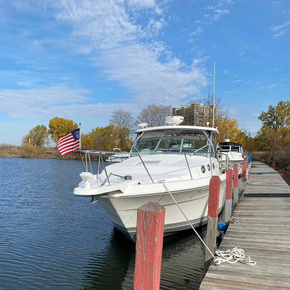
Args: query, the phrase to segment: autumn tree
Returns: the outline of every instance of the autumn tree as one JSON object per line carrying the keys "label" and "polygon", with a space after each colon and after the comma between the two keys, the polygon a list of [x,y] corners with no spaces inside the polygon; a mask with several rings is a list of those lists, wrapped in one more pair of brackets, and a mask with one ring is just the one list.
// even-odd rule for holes
{"label": "autumn tree", "polygon": [[31,139],[31,144],[36,147],[41,147],[48,144],[49,142],[49,134],[45,125],[37,125],[37,126],[30,130],[29,135],[30,141]]}
{"label": "autumn tree", "polygon": [[240,139],[244,139],[242,140],[244,141],[240,142],[245,150],[248,152],[253,152],[257,151],[257,149],[256,145],[255,140],[251,135],[251,133],[245,130],[240,133],[244,136]]}
{"label": "autumn tree", "polygon": [[37,126],[30,130],[28,135],[24,136],[22,140],[22,146],[24,146],[29,145],[27,146],[41,147],[47,145],[49,142],[49,134],[47,130],[47,127],[43,125],[37,125]]}
{"label": "autumn tree", "polygon": [[165,121],[167,116],[171,116],[172,114],[172,110],[171,106],[159,106],[152,104],[153,105],[148,105],[147,108],[143,109],[138,116],[138,119],[143,123],[147,123],[149,127],[166,125]]}
{"label": "autumn tree", "polygon": [[93,143],[92,134],[90,133],[88,134],[82,134],[81,137],[81,146],[83,150],[89,150],[93,149]]}
{"label": "autumn tree", "polygon": [[54,118],[49,121],[49,128],[48,132],[51,136],[51,139],[55,142],[57,143],[60,137],[61,137],[78,128],[78,125],[72,120],[65,119],[57,117]]}
{"label": "autumn tree", "polygon": [[255,141],[256,147],[258,151],[271,151],[272,146],[273,142],[273,133],[272,129],[268,128],[262,127],[257,133],[254,139]]}
{"label": "autumn tree", "polygon": [[29,146],[30,144],[30,136],[29,135],[25,135],[22,139],[22,141],[21,145],[24,146]]}
{"label": "autumn tree", "polygon": [[119,133],[117,127],[113,125],[110,125],[106,127],[98,127],[92,130],[91,137],[92,135],[92,149],[99,150],[111,151],[116,147],[118,146]]}
{"label": "autumn tree", "polygon": [[128,150],[131,142],[130,141],[130,135],[133,130],[134,123],[132,114],[130,112],[121,110],[117,110],[115,111],[114,111],[110,120],[110,125],[111,125],[115,126],[118,132],[119,143],[118,146],[121,150]]}
{"label": "autumn tree", "polygon": [[236,119],[231,119],[227,116],[221,117],[223,116],[219,116],[216,121],[216,127],[218,128],[219,134],[218,136],[217,134],[217,142],[222,142],[226,139],[230,139],[231,142],[234,142],[243,143],[244,139],[244,135],[242,134],[242,130],[238,129],[238,124]]}
{"label": "autumn tree", "polygon": [[275,149],[276,145],[276,139],[277,131],[281,128],[282,128],[286,126],[290,127],[290,103],[289,101],[283,102],[285,101],[281,101],[275,106],[270,105],[267,112],[262,111],[262,112],[258,118],[262,123],[264,128],[272,129],[273,133],[273,144],[271,152],[269,156],[268,165],[270,162],[271,157],[273,158],[272,165],[274,166]]}

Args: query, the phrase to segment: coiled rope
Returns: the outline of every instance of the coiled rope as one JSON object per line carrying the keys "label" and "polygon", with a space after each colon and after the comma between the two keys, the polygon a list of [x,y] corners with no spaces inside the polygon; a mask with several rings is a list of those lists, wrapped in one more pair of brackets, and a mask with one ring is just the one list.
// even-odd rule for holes
{"label": "coiled rope", "polygon": [[256,262],[251,260],[250,256],[246,257],[243,249],[240,249],[236,247],[231,250],[223,251],[219,250],[219,249],[215,251],[216,256],[214,259],[214,263],[217,265],[219,265],[224,262],[227,262],[233,264],[237,262],[240,262],[244,264],[251,265],[256,265]]}
{"label": "coiled rope", "polygon": [[185,214],[182,210],[170,191],[166,186],[164,181],[159,181],[164,187],[166,191],[167,192],[168,192],[175,203],[187,221],[205,247],[211,255],[212,256],[214,260],[213,260],[215,265],[219,265],[224,262],[232,263],[240,262],[249,265],[256,265],[256,262],[251,260],[250,256],[246,257],[243,249],[236,248],[236,247],[231,250],[223,251],[217,249],[215,253],[217,255],[216,256],[213,254],[201,237],[196,230],[192,224],[188,219]]}

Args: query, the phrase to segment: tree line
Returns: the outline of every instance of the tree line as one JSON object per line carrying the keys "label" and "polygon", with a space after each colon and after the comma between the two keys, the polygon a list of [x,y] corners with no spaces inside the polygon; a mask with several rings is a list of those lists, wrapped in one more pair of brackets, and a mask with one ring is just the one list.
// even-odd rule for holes
{"label": "tree line", "polygon": [[[241,143],[248,152],[260,152],[259,156],[272,165],[278,163],[280,167],[284,167],[290,164],[290,105],[289,100],[285,102],[281,101],[275,106],[271,105],[266,112],[262,111],[258,118],[262,122],[262,126],[255,137],[251,136],[250,132],[245,131],[238,128],[238,123],[236,119],[231,119],[227,111],[221,110],[222,106],[218,104],[219,111],[216,117],[215,124],[220,133],[217,138],[218,143],[228,138],[233,142]],[[96,127],[90,132],[81,136],[82,149],[101,150],[111,151],[115,148],[119,148],[122,151],[128,151],[132,144],[132,134],[138,127],[138,123],[147,123],[149,127],[165,125],[165,117],[172,115],[172,110],[171,106],[159,106],[152,104],[143,109],[137,117],[134,117],[129,111],[117,110],[113,112],[108,126],[104,127]],[[44,147],[48,147],[51,141],[57,143],[58,139],[73,130],[78,128],[78,124],[72,120],[56,117],[48,123],[48,128],[44,125],[39,125],[30,130],[28,134],[22,139],[22,148],[31,154],[36,150],[43,150]],[[207,106],[210,100],[202,100]]]}
{"label": "tree line", "polygon": [[[136,130],[138,123],[141,123],[140,119],[145,122],[150,126],[159,126],[164,125],[166,116],[171,115],[172,111],[171,106],[162,106],[150,105],[141,111],[137,118],[132,115],[129,111],[117,110],[113,112],[108,126],[104,127],[97,127],[87,134],[81,134],[81,139],[82,149],[87,150],[102,150],[111,151],[116,148],[120,149],[122,151],[128,151],[132,144],[132,133]],[[33,154],[34,151],[40,151],[44,147],[49,145],[51,141],[57,143],[59,138],[78,128],[78,124],[72,120],[56,117],[49,121],[48,128],[44,125],[38,125],[30,130],[28,134],[22,138],[22,148],[29,154]]]}

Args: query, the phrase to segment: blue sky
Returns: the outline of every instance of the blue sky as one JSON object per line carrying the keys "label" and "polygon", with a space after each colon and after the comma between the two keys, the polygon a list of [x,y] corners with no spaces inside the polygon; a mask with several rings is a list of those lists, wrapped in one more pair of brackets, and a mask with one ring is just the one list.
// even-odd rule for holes
{"label": "blue sky", "polygon": [[50,118],[59,117],[73,120],[82,124],[83,133],[88,133],[94,128],[108,125],[113,111],[121,109],[129,111],[136,116],[149,104],[168,105],[180,107],[187,105],[192,101],[207,97],[210,83],[212,91],[214,59],[216,63],[216,97],[220,97],[231,118],[238,119],[239,128],[250,132],[253,137],[262,125],[257,117],[271,105],[275,105],[280,101],[289,100],[290,76],[290,0],[219,0],[215,1],[203,0],[49,0],[15,0],[11,1],[0,0],[0,127],[1,133],[0,144],[20,145],[23,137],[33,128],[38,125],[48,125]]}

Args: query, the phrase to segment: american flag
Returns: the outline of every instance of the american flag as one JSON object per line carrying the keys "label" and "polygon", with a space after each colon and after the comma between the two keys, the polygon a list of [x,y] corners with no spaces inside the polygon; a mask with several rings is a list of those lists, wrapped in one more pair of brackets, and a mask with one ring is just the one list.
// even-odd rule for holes
{"label": "american flag", "polygon": [[61,137],[60,138],[57,144],[57,147],[60,152],[62,156],[64,156],[73,152],[80,149],[80,128],[79,128],[72,131],[66,135]]}

